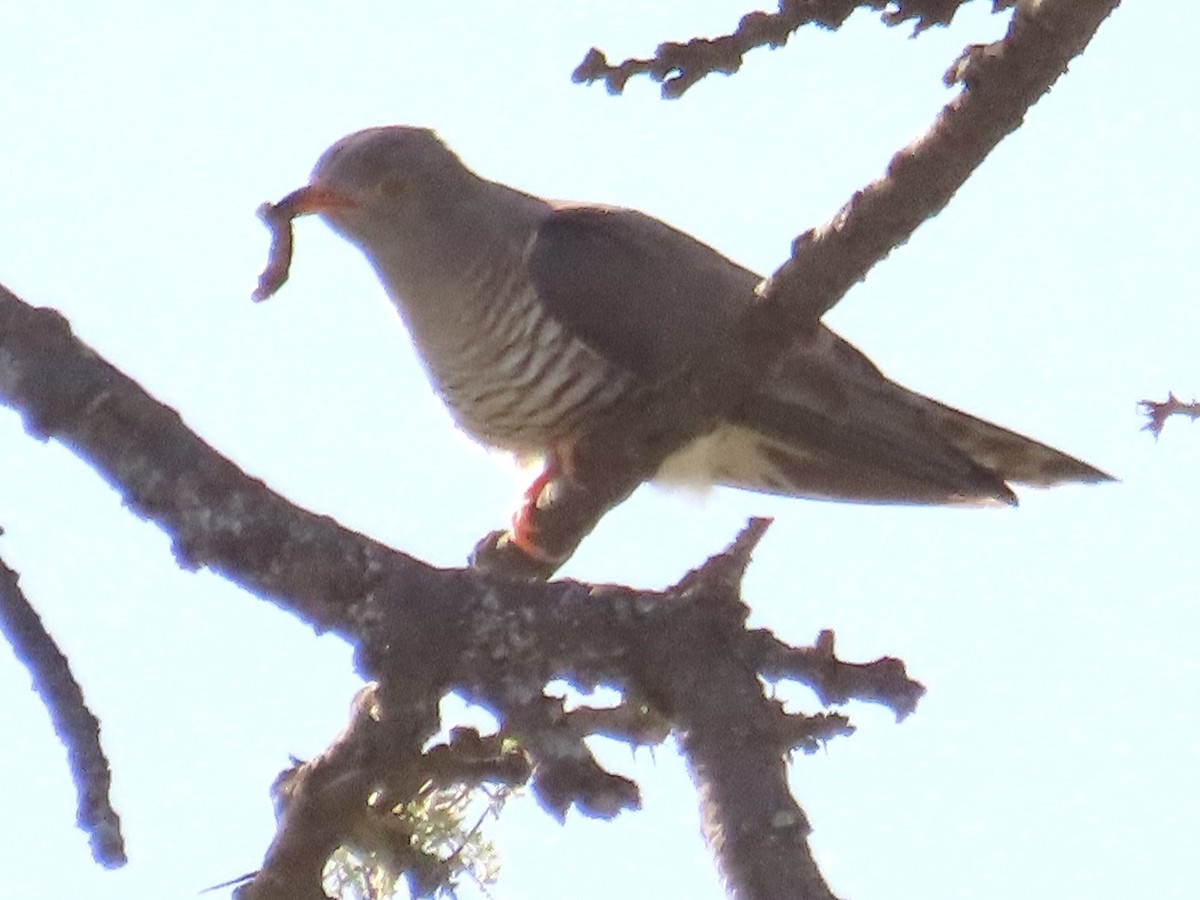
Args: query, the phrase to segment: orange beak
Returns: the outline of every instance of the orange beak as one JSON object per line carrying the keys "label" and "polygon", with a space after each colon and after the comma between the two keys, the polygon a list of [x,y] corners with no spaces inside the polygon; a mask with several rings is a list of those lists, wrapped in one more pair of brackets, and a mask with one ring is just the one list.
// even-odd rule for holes
{"label": "orange beak", "polygon": [[277,215],[289,219],[308,214],[330,212],[352,208],[356,206],[353,201],[336,191],[317,183],[312,183],[289,194],[276,205]]}

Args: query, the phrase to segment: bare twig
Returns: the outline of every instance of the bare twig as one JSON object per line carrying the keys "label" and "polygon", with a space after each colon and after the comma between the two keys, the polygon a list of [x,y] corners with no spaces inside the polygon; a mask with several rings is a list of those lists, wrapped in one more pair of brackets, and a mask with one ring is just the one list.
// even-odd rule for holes
{"label": "bare twig", "polygon": [[0,629],[13,648],[16,657],[28,669],[35,690],[47,708],[55,731],[66,748],[72,777],[77,792],[77,825],[88,834],[93,858],[108,869],[122,866],[127,862],[119,818],[110,800],[111,772],[99,740],[99,722],[87,707],[81,689],[71,673],[68,662],[21,591],[17,575],[0,560]]}
{"label": "bare twig", "polygon": [[[703,78],[712,73],[733,74],[740,69],[746,54],[759,47],[778,48],[784,46],[795,31],[809,24],[837,30],[858,7],[882,12],[881,20],[889,26],[915,19],[914,34],[936,25],[948,24],[957,8],[968,0],[789,0],[780,0],[778,13],[754,11],[744,15],[732,33],[713,38],[694,38],[684,43],[668,42],[659,45],[651,58],[629,58],[614,66],[600,49],[592,48],[571,76],[577,84],[604,81],[610,93],[621,94],[630,78],[643,74],[662,84],[661,93],[667,99],[677,99]],[[1008,4],[995,0],[994,8],[999,9]]]}
{"label": "bare twig", "polygon": [[1157,441],[1161,433],[1167,419],[1173,415],[1185,416],[1193,420],[1200,418],[1200,401],[1194,400],[1188,403],[1179,400],[1173,393],[1169,391],[1167,400],[1160,402],[1144,400],[1139,403],[1140,411],[1148,417],[1147,423],[1143,426],[1143,430],[1149,431]]}
{"label": "bare twig", "polygon": [[435,787],[446,787],[452,785],[474,786],[485,783],[508,785],[523,785],[532,773],[528,756],[515,746],[507,746],[501,734],[482,736],[473,728],[458,727],[451,730],[449,743],[433,746],[423,754],[423,765],[427,770],[429,783]]}
{"label": "bare twig", "polygon": [[827,630],[821,632],[812,648],[795,648],[784,645],[766,631],[757,634],[762,643],[759,649],[763,675],[774,680],[795,679],[812,688],[824,705],[844,705],[850,698],[888,706],[900,721],[913,712],[925,691],[924,686],[908,677],[903,661],[888,657],[864,664],[847,663],[838,659],[834,652],[834,633]]}
{"label": "bare twig", "polygon": [[576,733],[587,736],[595,735],[604,736],[636,746],[660,744],[668,738],[670,733],[670,721],[648,705],[631,702],[626,702],[614,707],[606,708],[580,707],[565,713],[569,724]]}

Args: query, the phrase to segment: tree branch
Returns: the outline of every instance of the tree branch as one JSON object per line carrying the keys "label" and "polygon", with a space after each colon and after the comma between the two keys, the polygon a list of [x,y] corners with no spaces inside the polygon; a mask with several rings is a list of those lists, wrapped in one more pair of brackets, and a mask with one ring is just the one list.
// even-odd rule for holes
{"label": "tree branch", "polygon": [[678,741],[701,799],[702,829],[731,895],[738,898],[833,898],[807,848],[808,820],[789,792],[783,755],[791,748],[783,739],[787,717],[777,702],[764,698],[757,670],[740,648],[749,611],[737,593],[752,548],[766,526],[760,526],[671,590],[680,601],[664,612],[672,618],[671,626],[656,630],[657,641],[647,657],[661,661],[645,674],[651,699],[676,723]]}
{"label": "tree branch", "polygon": [[[763,45],[773,49],[784,46],[794,32],[810,24],[836,31],[858,7],[882,12],[881,21],[892,26],[916,19],[914,35],[932,26],[948,24],[964,0],[780,0],[778,13],[754,11],[744,15],[732,33],[713,38],[694,38],[684,43],[670,42],[660,44],[651,58],[627,58],[617,66],[609,65],[606,54],[594,47],[571,75],[574,82],[589,84],[603,80],[610,94],[621,94],[631,77],[643,74],[662,84],[661,92],[665,99],[677,99],[704,77],[714,73],[733,74],[739,71],[747,53]],[[1011,4],[1014,0],[994,0],[993,5],[997,10]]]}
{"label": "tree branch", "polygon": [[[0,287],[0,399],[20,410],[31,433],[60,440],[86,459],[121,493],[127,505],[168,532],[181,565],[210,568],[325,631],[334,631],[355,645],[357,670],[379,684],[344,736],[286,792],[288,810],[259,877],[242,889],[255,898],[320,896],[318,857],[335,843],[359,840],[374,792],[404,799],[424,769],[421,749],[438,728],[437,702],[450,691],[487,706],[529,749],[542,802],[559,816],[572,804],[592,815],[611,815],[636,803],[636,784],[599,766],[571,720],[544,691],[551,680],[564,679],[586,691],[606,684],[669,720],[703,798],[704,827],[732,893],[745,899],[830,896],[807,850],[808,820],[787,791],[783,758],[792,748],[811,749],[823,739],[850,730],[844,718],[790,716],[764,696],[759,677],[790,677],[812,685],[823,700],[861,698],[907,714],[922,690],[893,659],[855,667],[835,660],[831,634],[811,648],[792,648],[745,628],[745,609],[736,593],[751,547],[765,525],[755,524],[731,548],[663,594],[566,582],[520,582],[489,577],[479,570],[438,570],[289,503],[212,450],[167,409],[73,338],[64,319],[53,311],[31,309]],[[576,475],[558,484],[537,525],[556,532],[567,556],[603,513],[655,471],[666,456],[708,429],[751,389],[793,341],[924,220],[940,211],[974,168],[1079,53],[1117,0],[1044,0],[1020,5],[1005,40],[966,52],[947,79],[965,87],[922,138],[893,158],[885,176],[854,196],[832,221],[797,238],[791,258],[767,283],[730,342],[669,390],[636,399],[576,450]],[[507,574],[503,539],[482,547],[476,558]],[[336,815],[312,816],[330,803]]]}
{"label": "tree branch", "polygon": [[947,86],[962,85],[963,91],[941,110],[928,130],[892,157],[883,176],[857,192],[828,223],[799,235],[793,245],[793,257],[771,276],[762,290],[765,306],[779,309],[761,315],[784,320],[794,333],[829,311],[877,263],[908,240],[921,224],[939,213],[1001,140],[1021,126],[1025,115],[1067,69],[1069,61],[1084,50],[1105,18],[1115,9],[1120,0],[1043,0],[1018,4],[1006,36],[993,44],[969,46],[944,76]]}
{"label": "tree branch", "polygon": [[[378,686],[356,705],[353,722],[324,755],[286,774],[279,786],[280,828],[259,875],[240,889],[244,898],[319,897],[322,856],[340,844],[354,846],[380,834],[371,797],[385,797],[392,806],[416,796],[437,765],[421,749],[438,728],[438,701],[451,691],[489,708],[532,757],[535,788],[546,809],[561,817],[570,804],[591,815],[609,817],[637,804],[636,784],[601,767],[582,738],[584,728],[545,693],[548,683],[562,679],[585,691],[612,686],[670,723],[704,796],[706,828],[736,894],[748,898],[792,897],[784,885],[811,885],[813,898],[829,896],[807,850],[805,817],[786,790],[783,758],[794,747],[811,750],[819,741],[851,730],[843,718],[790,716],[765,698],[756,674],[779,666],[786,649],[745,628],[745,608],[736,595],[750,551],[768,523],[756,520],[731,547],[665,593],[569,582],[524,582],[490,579],[471,569],[438,570],[292,505],[241,471],[185,428],[179,418],[72,336],[64,319],[53,311],[32,309],[0,287],[0,400],[20,410],[31,432],[60,440],[86,459],[120,492],[129,508],[159,524],[171,537],[181,564],[215,570],[322,630],[333,631],[354,644],[356,668]],[[830,671],[842,672],[838,696],[882,699],[871,668],[843,668],[833,660],[812,680],[816,691]],[[923,688],[903,676],[903,695],[918,695]],[[767,860],[771,847],[789,852],[788,861]],[[648,732],[634,729],[627,739],[644,743]],[[729,836],[753,834],[763,843]],[[807,678],[798,666],[787,677]]]}
{"label": "tree branch", "polygon": [[88,834],[93,858],[108,869],[122,866],[127,862],[119,816],[110,804],[111,772],[99,740],[100,723],[87,707],[81,689],[71,673],[68,662],[21,591],[17,574],[0,561],[0,631],[13,648],[16,657],[28,669],[34,689],[45,704],[55,731],[67,750],[69,764],[77,796],[77,825]]}
{"label": "tree branch", "polygon": [[1165,425],[1166,420],[1172,416],[1177,415],[1189,418],[1194,421],[1200,418],[1200,401],[1185,402],[1178,399],[1173,392],[1169,392],[1166,400],[1161,402],[1148,400],[1140,401],[1138,405],[1141,412],[1147,417],[1147,421],[1142,430],[1149,431],[1157,441]]}

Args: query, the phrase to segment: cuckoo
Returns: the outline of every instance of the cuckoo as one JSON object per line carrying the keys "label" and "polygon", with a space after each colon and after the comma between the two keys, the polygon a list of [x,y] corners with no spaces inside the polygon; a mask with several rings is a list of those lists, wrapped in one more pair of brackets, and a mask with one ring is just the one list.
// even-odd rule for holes
{"label": "cuckoo", "polygon": [[[540,552],[527,515],[547,479],[570,470],[572,447],[624,399],[666,382],[728,338],[740,315],[754,302],[761,277],[687,234],[634,209],[546,200],[476,175],[429,129],[395,126],[361,130],[338,141],[318,160],[309,183],[269,210],[286,219],[314,212],[364,253],[402,317],[434,387],[463,431],[488,446],[545,462],[513,524],[510,538],[532,557]],[[892,504],[1016,504],[1010,483],[1038,486],[1110,480],[1103,472],[1058,450],[930,399],[892,382],[856,348],[821,324],[797,340],[761,380],[755,394],[731,408],[718,426],[668,458],[657,475],[668,482],[726,486],[796,497]],[[273,261],[255,297],[269,296],[286,276],[286,262]]]}

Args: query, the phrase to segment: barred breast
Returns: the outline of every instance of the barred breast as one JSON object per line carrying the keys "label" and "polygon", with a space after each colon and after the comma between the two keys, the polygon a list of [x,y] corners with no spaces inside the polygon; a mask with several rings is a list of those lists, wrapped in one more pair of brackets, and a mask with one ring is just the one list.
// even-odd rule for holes
{"label": "barred breast", "polygon": [[522,455],[541,453],[586,429],[588,421],[616,404],[632,386],[633,375],[595,352],[548,315],[526,273],[526,248],[500,266],[494,258],[465,272],[454,295],[467,300],[455,309],[456,326],[442,331],[454,339],[423,350],[431,378],[459,426],[479,442]]}

